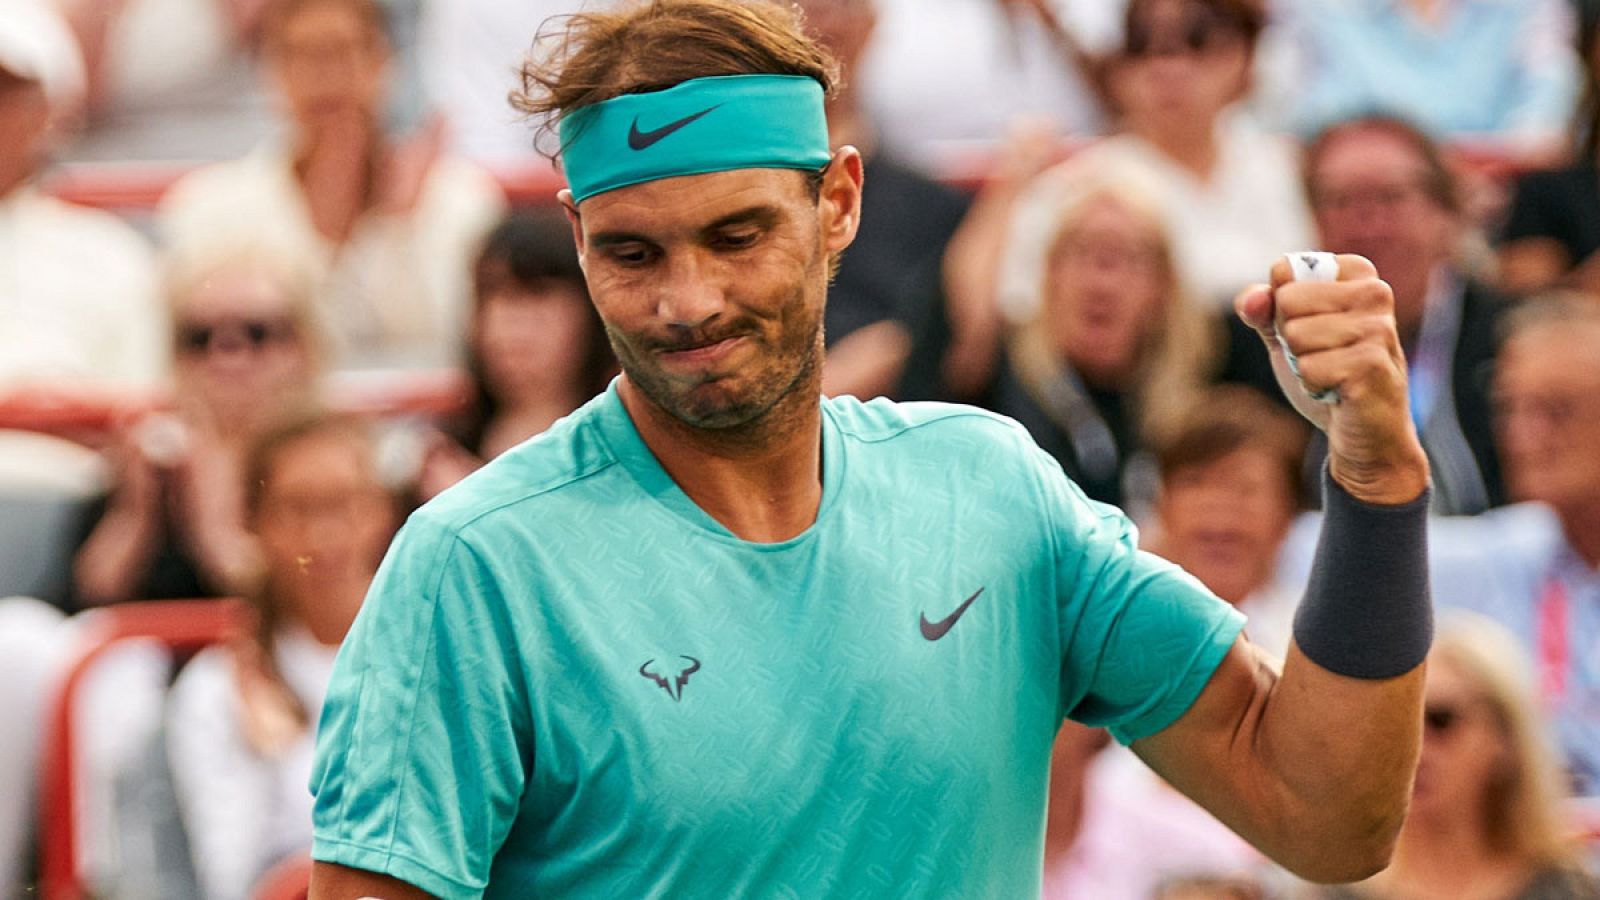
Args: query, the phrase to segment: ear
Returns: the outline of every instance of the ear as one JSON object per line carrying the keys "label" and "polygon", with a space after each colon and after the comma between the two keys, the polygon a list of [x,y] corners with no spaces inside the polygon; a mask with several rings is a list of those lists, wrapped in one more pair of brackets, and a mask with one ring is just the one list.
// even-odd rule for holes
{"label": "ear", "polygon": [[852,243],[859,229],[864,178],[864,164],[860,152],[852,146],[847,145],[836,151],[824,175],[819,198],[819,207],[825,248],[831,254],[840,253]]}
{"label": "ear", "polygon": [[581,263],[585,252],[585,242],[580,213],[574,200],[570,189],[561,189],[557,195],[557,199],[563,210],[572,229],[574,241]]}

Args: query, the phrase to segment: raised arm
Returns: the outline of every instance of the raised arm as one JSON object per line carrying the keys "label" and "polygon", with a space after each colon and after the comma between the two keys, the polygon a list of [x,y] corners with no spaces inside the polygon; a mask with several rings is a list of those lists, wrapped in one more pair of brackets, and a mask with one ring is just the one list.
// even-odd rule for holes
{"label": "raised arm", "polygon": [[[1330,435],[1328,511],[1311,586],[1295,623],[1296,640],[1280,673],[1264,654],[1240,639],[1194,705],[1173,725],[1132,745],[1138,754],[1159,773],[1281,864],[1307,879],[1329,882],[1359,880],[1385,867],[1406,811],[1421,741],[1422,664],[1431,632],[1426,580],[1425,515],[1428,466],[1407,408],[1406,367],[1394,326],[1392,294],[1366,259],[1342,256],[1339,283],[1294,284],[1284,261],[1273,270],[1273,286],[1252,289],[1239,297],[1238,312],[1267,339],[1282,386],[1299,409]],[[1275,321],[1298,359],[1304,384],[1289,372],[1276,337]],[[1310,399],[1310,392],[1336,387],[1340,401],[1330,405]]]}

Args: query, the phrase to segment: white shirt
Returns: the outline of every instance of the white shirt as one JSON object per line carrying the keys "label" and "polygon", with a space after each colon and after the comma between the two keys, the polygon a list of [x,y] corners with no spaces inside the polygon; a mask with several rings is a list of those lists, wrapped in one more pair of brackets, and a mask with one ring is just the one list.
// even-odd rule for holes
{"label": "white shirt", "polygon": [[1203,180],[1136,135],[1122,134],[1103,140],[1062,165],[1100,168],[1147,181],[1166,217],[1180,275],[1198,304],[1217,309],[1225,308],[1239,290],[1250,284],[1265,280],[1276,256],[1315,244],[1313,225],[1301,182],[1298,151],[1288,139],[1266,133],[1244,115],[1233,112],[1217,123],[1217,163],[1209,178]]}
{"label": "white shirt", "polygon": [[[257,879],[278,860],[309,847],[312,836],[312,799],[309,789],[314,741],[314,726],[277,758],[262,757],[247,741],[241,727],[234,659],[228,649],[217,647],[202,652],[182,669],[168,700],[168,753],[178,800],[202,894],[208,900],[244,900]],[[302,631],[287,628],[278,635],[275,658],[286,682],[315,724],[319,716],[337,649],[319,644]]]}
{"label": "white shirt", "polygon": [[189,174],[172,187],[158,208],[158,222],[171,251],[181,258],[205,253],[207,246],[232,246],[244,241],[265,243],[294,259],[310,260],[322,278],[321,308],[336,368],[442,366],[459,361],[470,300],[470,268],[482,238],[502,213],[506,204],[497,184],[485,173],[459,158],[442,158],[430,171],[415,207],[405,216],[364,215],[343,247],[319,234],[286,155],[266,149],[240,159],[210,166]]}
{"label": "white shirt", "polygon": [[150,387],[166,369],[166,315],[158,299],[152,250],[139,234],[112,214],[67,204],[25,186],[0,199],[0,389],[17,383],[56,380],[84,380],[131,387]]}

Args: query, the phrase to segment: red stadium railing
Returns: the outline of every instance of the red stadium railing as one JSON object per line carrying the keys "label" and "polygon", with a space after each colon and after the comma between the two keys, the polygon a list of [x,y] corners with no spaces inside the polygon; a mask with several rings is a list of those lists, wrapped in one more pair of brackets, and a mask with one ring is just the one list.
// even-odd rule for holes
{"label": "red stadium railing", "polygon": [[40,782],[41,832],[41,883],[43,900],[83,900],[88,894],[83,878],[77,802],[81,791],[75,777],[79,749],[74,707],[84,680],[95,663],[114,647],[128,640],[151,639],[182,653],[229,640],[244,631],[250,618],[244,605],[238,601],[222,600],[139,603],[93,610],[82,614],[78,643],[49,716]]}
{"label": "red stadium railing", "polygon": [[[114,389],[103,386],[67,383],[56,385],[31,385],[0,393],[0,429],[45,433],[92,445],[101,444],[107,435],[145,414],[165,409],[170,404],[165,394]],[[335,372],[328,376],[324,385],[324,404],[332,411],[376,418],[412,415],[442,417],[461,410],[469,398],[470,386],[463,372],[453,369],[389,370]]]}

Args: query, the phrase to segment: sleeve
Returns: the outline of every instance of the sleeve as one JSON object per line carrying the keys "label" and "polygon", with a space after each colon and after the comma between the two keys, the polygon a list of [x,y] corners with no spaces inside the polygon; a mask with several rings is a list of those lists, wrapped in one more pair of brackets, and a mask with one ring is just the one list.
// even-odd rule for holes
{"label": "sleeve", "polygon": [[1044,451],[1032,448],[1052,531],[1062,663],[1060,688],[1064,713],[1087,726],[1106,727],[1120,743],[1127,744],[1165,729],[1190,709],[1244,627],[1245,617],[1181,569],[1137,548],[1137,529],[1118,509],[1088,500]]}
{"label": "sleeve", "polygon": [[532,763],[532,733],[525,679],[498,583],[483,561],[455,534],[423,514],[416,514],[396,539],[339,654],[320,723],[311,786],[315,798],[313,859],[394,877],[442,898],[481,897],[495,857],[513,824]]}

